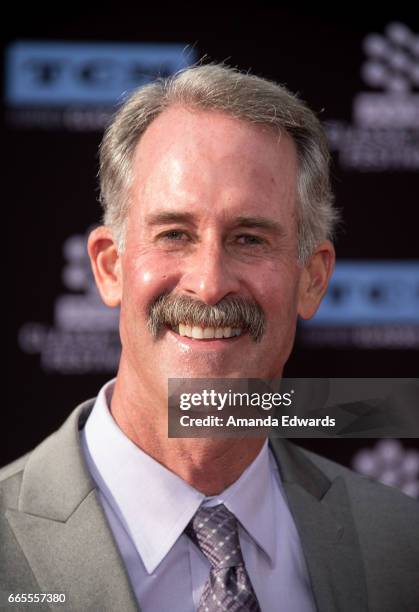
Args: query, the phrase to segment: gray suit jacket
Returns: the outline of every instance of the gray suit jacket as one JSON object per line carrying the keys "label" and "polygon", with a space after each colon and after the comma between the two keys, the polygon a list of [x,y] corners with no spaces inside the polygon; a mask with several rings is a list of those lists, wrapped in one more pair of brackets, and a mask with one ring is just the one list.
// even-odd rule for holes
{"label": "gray suit jacket", "polygon": [[[94,399],[76,408],[59,430],[51,435],[30,453],[0,470],[1,511],[0,516],[0,591],[25,593],[64,592],[68,602],[56,609],[76,611],[113,611],[130,612],[138,609],[125,569],[99,501],[97,491],[85,465],[79,439],[79,432],[92,408]],[[369,481],[334,463],[297,447],[284,440],[271,440],[271,446],[278,463],[288,501],[299,532],[317,605],[319,612],[417,612],[419,608],[419,504],[395,490]],[[36,610],[48,610],[54,607],[41,606]]]}

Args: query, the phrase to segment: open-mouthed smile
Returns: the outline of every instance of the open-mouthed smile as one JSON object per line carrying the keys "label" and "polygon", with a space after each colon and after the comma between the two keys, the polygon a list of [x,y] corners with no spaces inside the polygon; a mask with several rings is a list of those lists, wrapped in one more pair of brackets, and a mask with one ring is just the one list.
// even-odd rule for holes
{"label": "open-mouthed smile", "polygon": [[207,327],[193,326],[186,324],[180,324],[176,326],[170,326],[168,327],[178,335],[198,340],[225,339],[233,338],[242,334],[243,330],[239,328],[225,327]]}

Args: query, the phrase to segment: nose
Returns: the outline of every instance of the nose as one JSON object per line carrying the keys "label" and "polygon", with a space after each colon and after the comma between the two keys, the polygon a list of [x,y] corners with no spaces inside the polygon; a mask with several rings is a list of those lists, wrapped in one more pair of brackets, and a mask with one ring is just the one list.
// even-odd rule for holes
{"label": "nose", "polygon": [[228,256],[223,250],[222,245],[212,241],[205,244],[201,243],[197,248],[194,254],[188,257],[180,285],[182,292],[209,305],[215,305],[222,299],[230,294],[235,295],[239,294],[240,285],[240,281],[238,277],[234,272],[232,262],[228,260]]}

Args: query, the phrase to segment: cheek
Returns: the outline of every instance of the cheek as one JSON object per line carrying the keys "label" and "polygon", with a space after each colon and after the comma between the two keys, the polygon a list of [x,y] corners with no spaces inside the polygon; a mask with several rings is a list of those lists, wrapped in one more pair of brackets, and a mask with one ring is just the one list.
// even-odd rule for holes
{"label": "cheek", "polygon": [[126,258],[123,267],[123,294],[122,298],[121,311],[130,304],[135,308],[136,313],[142,312],[146,315],[148,306],[153,300],[161,294],[172,290],[177,281],[177,275],[176,266],[168,266],[166,262],[162,261],[161,255],[155,253],[145,255],[139,258],[135,257]]}
{"label": "cheek", "polygon": [[277,269],[275,274],[260,279],[257,299],[262,307],[266,317],[266,327],[267,331],[261,345],[263,366],[271,377],[275,377],[280,375],[291,352],[294,343],[297,320],[298,294],[298,272],[291,265],[280,270]]}
{"label": "cheek", "polygon": [[280,324],[280,318],[296,315],[298,298],[298,293],[299,271],[291,263],[290,265],[276,266],[274,268],[260,271],[254,281],[254,296],[264,310],[269,323],[275,325]]}

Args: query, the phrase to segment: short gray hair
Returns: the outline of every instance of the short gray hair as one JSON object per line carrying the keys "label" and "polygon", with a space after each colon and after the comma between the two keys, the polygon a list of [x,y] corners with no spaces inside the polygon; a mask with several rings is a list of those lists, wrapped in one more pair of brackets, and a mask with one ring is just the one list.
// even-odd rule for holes
{"label": "short gray hair", "polygon": [[128,194],[132,179],[131,169],[134,152],[139,140],[152,121],[168,107],[175,105],[206,110],[218,110],[238,119],[276,129],[277,133],[285,132],[292,138],[296,146],[299,166],[297,185],[298,258],[301,263],[305,263],[317,245],[325,239],[331,239],[339,216],[333,205],[334,198],[331,189],[329,173],[330,156],[326,137],[319,120],[306,104],[284,86],[271,81],[222,64],[211,63],[187,68],[168,78],[161,78],[134,91],[117,112],[105,133],[100,148],[100,198],[104,211],[104,223],[111,228],[120,252],[124,250],[127,212],[130,203]]}

